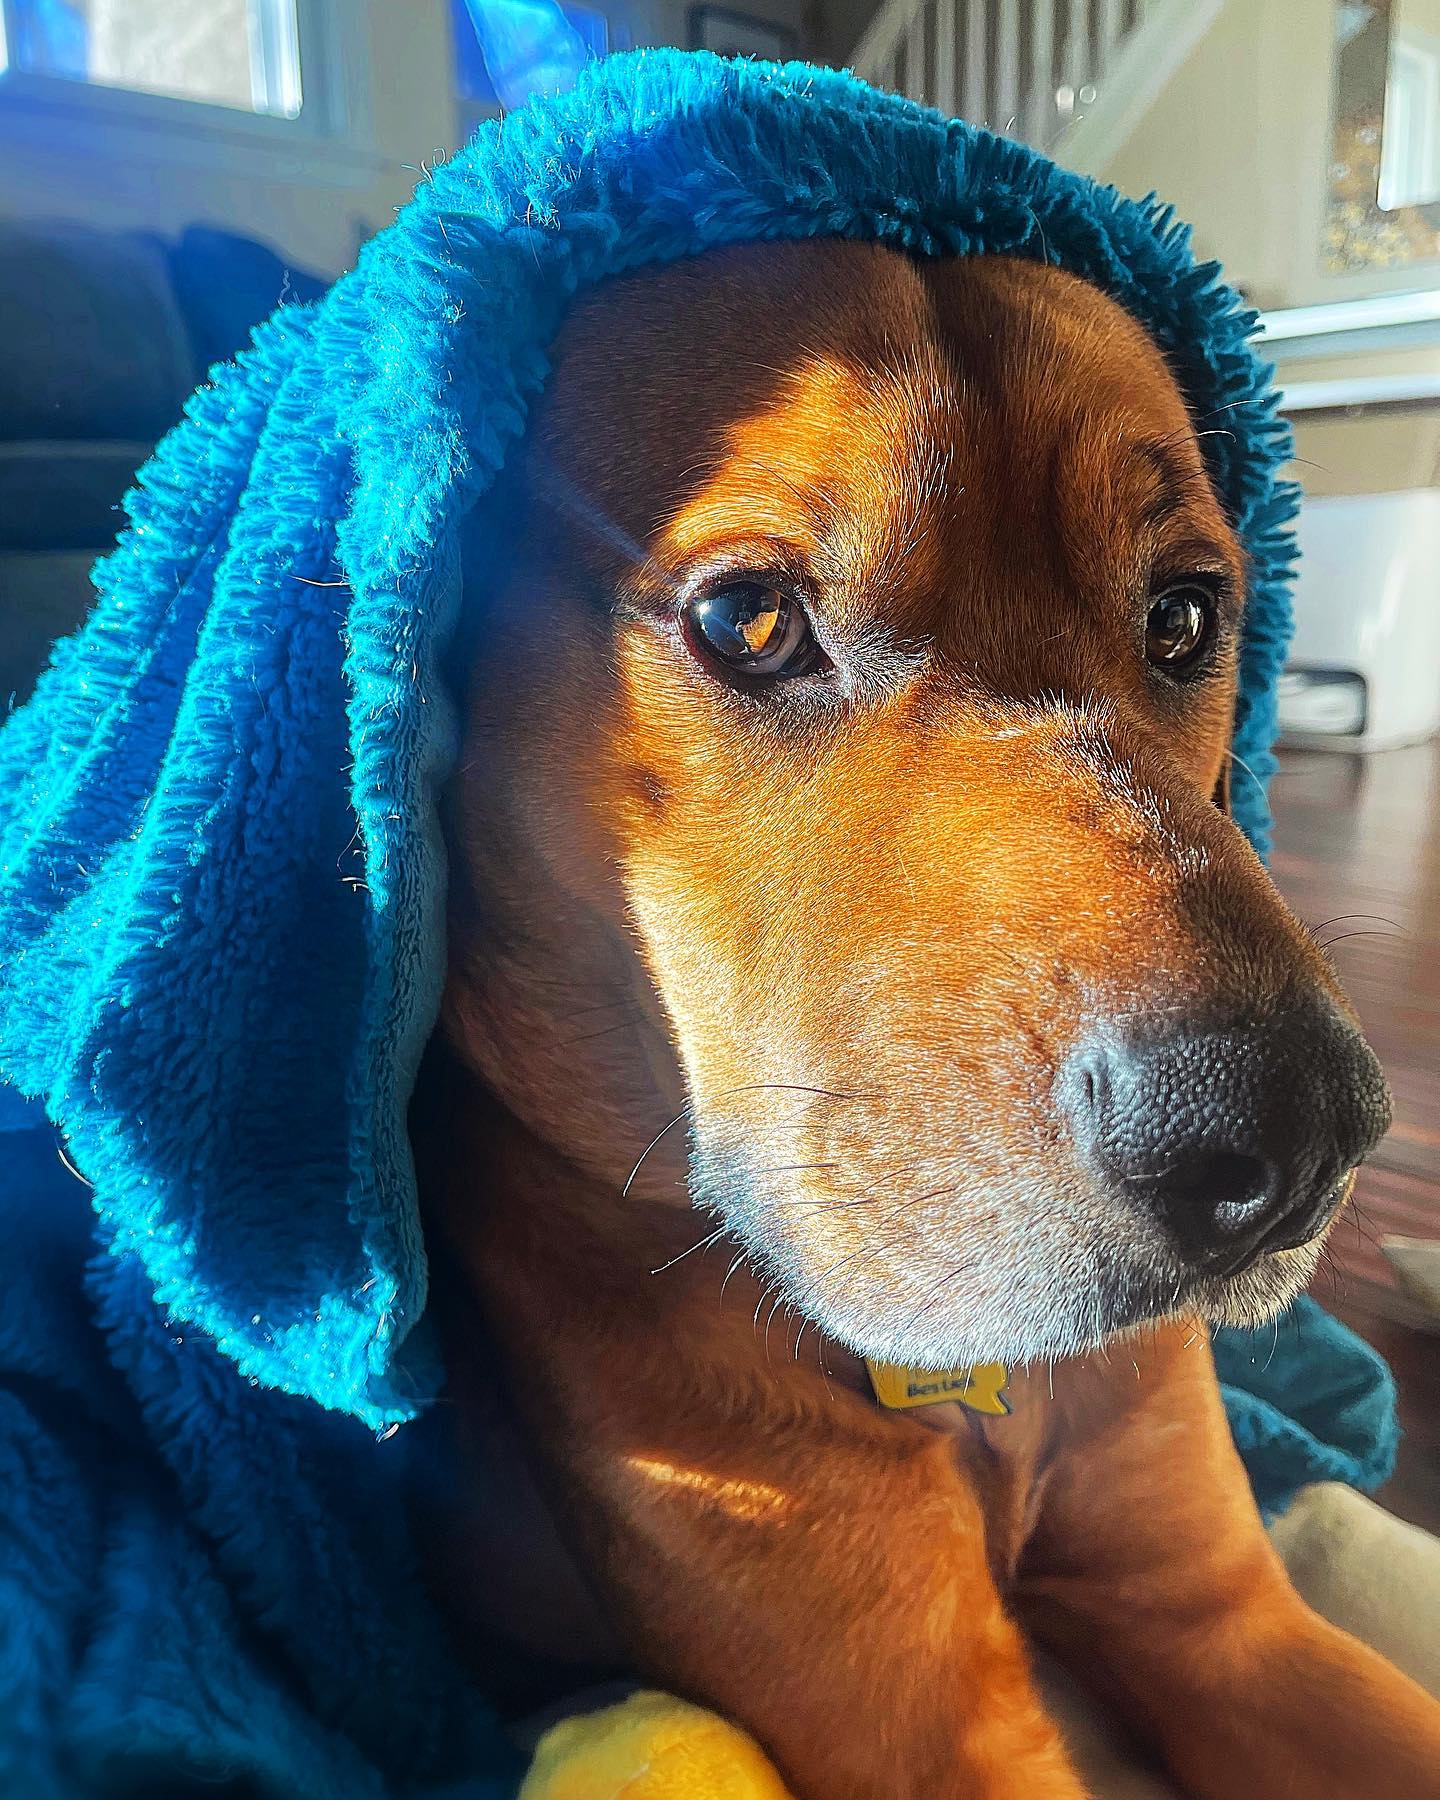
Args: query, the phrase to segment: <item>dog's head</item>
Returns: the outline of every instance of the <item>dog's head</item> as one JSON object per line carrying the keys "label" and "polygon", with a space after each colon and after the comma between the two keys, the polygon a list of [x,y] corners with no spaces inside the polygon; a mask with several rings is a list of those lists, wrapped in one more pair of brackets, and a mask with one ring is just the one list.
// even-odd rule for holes
{"label": "dog's head", "polygon": [[1324,961],[1224,812],[1246,560],[1207,475],[1197,431],[1162,357],[1138,325],[1088,284],[1039,265],[987,258],[918,264],[873,246],[808,243],[716,254],[609,286],[577,307],[557,346],[554,379],[525,445],[480,517],[467,554],[468,732],[452,818],[456,865],[447,1030],[523,1121],[618,1193],[653,1136],[629,1195],[709,1208],[805,1314],[860,1351],[920,1365],[1065,1353],[1178,1307],[1237,1322],[1267,1315],[1304,1285],[1354,1165],[1385,1127],[1385,1087]]}

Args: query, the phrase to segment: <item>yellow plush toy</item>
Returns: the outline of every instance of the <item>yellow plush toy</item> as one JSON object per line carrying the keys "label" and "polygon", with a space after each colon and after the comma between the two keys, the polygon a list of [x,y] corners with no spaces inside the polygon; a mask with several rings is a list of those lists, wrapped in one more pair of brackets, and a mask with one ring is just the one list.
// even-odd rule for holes
{"label": "yellow plush toy", "polygon": [[638,1692],[616,1706],[563,1720],[541,1739],[519,1800],[790,1800],[790,1796],[766,1758],[748,1735],[711,1712],[662,1693]]}

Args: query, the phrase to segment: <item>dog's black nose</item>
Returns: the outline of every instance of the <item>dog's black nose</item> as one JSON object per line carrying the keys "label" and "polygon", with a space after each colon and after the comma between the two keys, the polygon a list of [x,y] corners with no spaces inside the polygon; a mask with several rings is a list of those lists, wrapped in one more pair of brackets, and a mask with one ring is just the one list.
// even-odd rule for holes
{"label": "dog's black nose", "polygon": [[1321,997],[1267,1021],[1217,1026],[1169,1024],[1163,1032],[1127,1024],[1098,1032],[1077,1047],[1062,1072],[1059,1091],[1078,1148],[1115,1197],[1146,1208],[1158,1219],[1185,1260],[1215,1275],[1234,1273],[1270,1250],[1295,1247],[1317,1234],[1340,1201],[1343,1178],[1388,1129],[1391,1102],[1377,1060],[1361,1036],[1326,999]]}

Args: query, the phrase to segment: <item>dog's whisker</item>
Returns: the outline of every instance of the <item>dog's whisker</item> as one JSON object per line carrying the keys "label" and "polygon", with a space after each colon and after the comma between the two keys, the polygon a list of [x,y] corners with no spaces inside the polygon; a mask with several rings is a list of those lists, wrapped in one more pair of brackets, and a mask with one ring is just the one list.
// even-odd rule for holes
{"label": "dog's whisker", "polygon": [[767,1316],[764,1337],[764,1347],[768,1364],[770,1357],[770,1335],[776,1312],[783,1308],[788,1312],[788,1305],[782,1289],[778,1289],[776,1293]]}
{"label": "dog's whisker", "polygon": [[909,1332],[923,1319],[929,1316],[948,1294],[952,1284],[969,1266],[968,1260],[942,1270],[939,1277],[927,1285],[921,1304],[906,1317],[901,1328],[902,1332]]}
{"label": "dog's whisker", "polygon": [[612,1000],[597,1002],[577,1009],[562,1016],[557,1022],[561,1024],[572,1023],[581,1018],[606,1010],[621,1006],[638,1006],[639,1002],[633,996],[624,995]]}
{"label": "dog's whisker", "polygon": [[[842,1101],[881,1100],[886,1096],[877,1092],[850,1092],[806,1084],[775,1082],[741,1083],[717,1093],[712,1103],[716,1105],[743,1093],[774,1092],[798,1093]],[[645,1147],[621,1190],[622,1198],[629,1193],[643,1163],[668,1133],[694,1113],[696,1102],[691,1101],[665,1125]],[[766,1125],[773,1125],[780,1122],[770,1120]]]}
{"label": "dog's whisker", "polygon": [[1226,755],[1229,762],[1240,769],[1251,780],[1263,796],[1266,792],[1266,785],[1250,766],[1232,750],[1227,750]]}
{"label": "dog's whisker", "polygon": [[693,1102],[683,1108],[654,1137],[642,1153],[624,1184],[621,1191],[622,1198],[628,1195],[638,1174],[646,1159],[665,1137],[673,1129],[689,1116],[693,1110]]}
{"label": "dog's whisker", "polygon": [[730,1264],[720,1288],[719,1297],[722,1304],[725,1292],[731,1279],[737,1270],[748,1263],[748,1252],[742,1247]]}
{"label": "dog's whisker", "polygon": [[568,1047],[597,1040],[623,1030],[638,1029],[643,1021],[636,1019],[623,1019],[617,1023],[582,1035],[561,1041],[559,1048]]}
{"label": "dog's whisker", "polygon": [[1387,916],[1358,912],[1337,915],[1312,926],[1306,925],[1305,929],[1313,936],[1318,936],[1322,932],[1337,924],[1347,923],[1354,920],[1364,920],[1386,925],[1401,935],[1410,935],[1405,927]]}
{"label": "dog's whisker", "polygon": [[1267,1372],[1279,1347],[1280,1331],[1279,1316],[1273,1322],[1272,1347],[1261,1374]]}
{"label": "dog's whisker", "polygon": [[725,1235],[727,1227],[722,1225],[666,1262],[651,1270],[651,1275],[659,1275],[672,1268],[681,1261],[698,1251],[702,1252]]}
{"label": "dog's whisker", "polygon": [[1327,954],[1339,944],[1352,938],[1367,937],[1376,937],[1384,939],[1395,939],[1402,935],[1396,932],[1360,929],[1356,929],[1336,936],[1323,942],[1318,942],[1318,949]]}
{"label": "dog's whisker", "polygon": [[[876,1242],[872,1237],[825,1270],[812,1278],[807,1285],[810,1291],[823,1286],[839,1273],[852,1267],[859,1258],[868,1255],[873,1261],[884,1245]],[[938,1188],[921,1196],[908,1198],[879,1217],[874,1230],[879,1232],[914,1206],[921,1205],[955,1191],[954,1186]]]}

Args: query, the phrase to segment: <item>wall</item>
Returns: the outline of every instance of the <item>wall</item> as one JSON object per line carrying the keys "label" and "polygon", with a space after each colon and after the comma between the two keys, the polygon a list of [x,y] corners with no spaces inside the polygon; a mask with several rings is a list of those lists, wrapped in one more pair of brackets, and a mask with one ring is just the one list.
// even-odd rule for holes
{"label": "wall", "polygon": [[880,8],[873,0],[823,0],[815,9],[812,18],[814,53],[819,59],[836,66],[845,66]]}
{"label": "wall", "polygon": [[[1231,275],[1264,307],[1308,304],[1440,283],[1440,262],[1340,275],[1327,272],[1319,262],[1331,155],[1333,55],[1336,0],[1229,0],[1218,21],[1175,74],[1127,143],[1097,171],[1127,193],[1142,194],[1154,188],[1195,225],[1198,247],[1223,261]],[[1440,0],[1400,0],[1403,18],[1425,29],[1440,29]]]}
{"label": "wall", "polygon": [[1193,224],[1201,253],[1222,259],[1231,277],[1262,306],[1301,304],[1333,296],[1317,264],[1327,165],[1334,0],[1231,0],[1212,28],[1171,79],[1158,101],[1126,144],[1099,173],[1123,191],[1138,195],[1157,190]]}
{"label": "wall", "polygon": [[[1440,406],[1430,401],[1300,412],[1292,419],[1298,459],[1289,472],[1310,495],[1324,495],[1380,492],[1440,485]],[[1291,342],[1278,373],[1285,386],[1369,377],[1432,377],[1440,372],[1440,345],[1392,346],[1323,356],[1304,353],[1303,345]]]}

